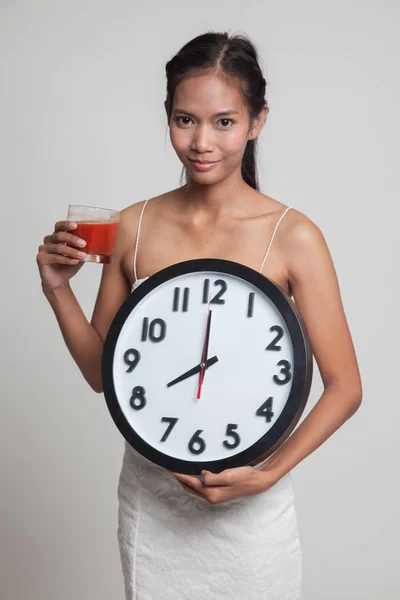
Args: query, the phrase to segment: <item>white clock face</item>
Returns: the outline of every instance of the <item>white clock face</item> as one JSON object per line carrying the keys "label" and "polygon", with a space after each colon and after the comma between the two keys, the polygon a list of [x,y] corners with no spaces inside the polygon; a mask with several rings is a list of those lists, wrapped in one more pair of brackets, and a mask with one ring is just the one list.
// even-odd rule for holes
{"label": "white clock face", "polygon": [[[146,443],[160,453],[184,461],[197,462],[220,461],[246,451],[274,427],[286,405],[293,385],[294,365],[294,350],[291,336],[283,316],[271,299],[255,285],[239,276],[223,272],[199,271],[185,273],[166,280],[149,291],[135,304],[119,329],[113,348],[111,369],[113,384],[113,397],[130,428]],[[206,370],[199,390],[200,374],[209,311],[211,309]],[[151,280],[147,280],[132,295],[136,294]]]}

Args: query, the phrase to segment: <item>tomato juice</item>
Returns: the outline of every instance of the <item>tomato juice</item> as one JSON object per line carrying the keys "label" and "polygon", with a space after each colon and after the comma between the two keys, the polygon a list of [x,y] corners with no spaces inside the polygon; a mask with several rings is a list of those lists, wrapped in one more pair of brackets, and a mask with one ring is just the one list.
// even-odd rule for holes
{"label": "tomato juice", "polygon": [[115,245],[119,221],[96,222],[90,221],[74,221],[78,226],[71,232],[75,235],[85,240],[87,243],[83,250],[87,254],[102,255],[110,255]]}

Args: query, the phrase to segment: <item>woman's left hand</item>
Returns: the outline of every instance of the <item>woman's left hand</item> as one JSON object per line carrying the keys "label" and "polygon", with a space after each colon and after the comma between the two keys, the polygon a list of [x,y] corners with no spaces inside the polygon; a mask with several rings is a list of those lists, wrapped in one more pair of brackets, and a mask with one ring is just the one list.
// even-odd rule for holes
{"label": "woman's left hand", "polygon": [[178,480],[186,491],[207,500],[211,503],[216,504],[225,502],[234,499],[257,494],[267,490],[274,485],[276,481],[271,472],[267,471],[258,470],[250,466],[243,466],[224,470],[219,473],[213,473],[209,471],[202,471],[203,481],[195,476],[169,471]]}

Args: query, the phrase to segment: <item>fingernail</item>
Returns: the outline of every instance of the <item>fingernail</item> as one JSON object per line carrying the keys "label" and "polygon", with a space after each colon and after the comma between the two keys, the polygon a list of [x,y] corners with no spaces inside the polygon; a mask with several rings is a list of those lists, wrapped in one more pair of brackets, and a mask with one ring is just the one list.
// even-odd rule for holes
{"label": "fingernail", "polygon": [[82,239],[79,239],[78,241],[78,245],[82,247],[84,247],[86,245],[86,241]]}
{"label": "fingernail", "polygon": [[76,228],[77,226],[77,224],[73,222],[70,222],[69,224],[69,228],[72,229]]}
{"label": "fingernail", "polygon": [[82,252],[78,252],[77,255],[78,257],[82,259],[86,257],[86,253]]}

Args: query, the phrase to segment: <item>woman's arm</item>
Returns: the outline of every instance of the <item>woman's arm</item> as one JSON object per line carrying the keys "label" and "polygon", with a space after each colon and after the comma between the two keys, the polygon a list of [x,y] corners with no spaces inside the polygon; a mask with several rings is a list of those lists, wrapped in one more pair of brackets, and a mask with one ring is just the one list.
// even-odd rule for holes
{"label": "woman's arm", "polygon": [[301,213],[297,213],[285,234],[283,254],[286,258],[294,300],[302,316],[309,334],[312,348],[324,385],[324,391],[320,399],[301,424],[287,440],[260,469],[266,471],[277,480],[287,473],[331,436],[339,427],[357,411],[362,401],[362,385],[353,343],[344,311],[337,277],[330,253],[323,235],[318,226]]}
{"label": "woman's arm", "polygon": [[66,345],[69,351],[82,373],[84,377],[95,392],[102,392],[101,379],[101,361],[103,344],[97,332],[89,323],[85,316],[77,299],[69,284],[65,287],[44,291],[45,295],[53,310],[57,320]]}
{"label": "woman's arm", "polygon": [[53,290],[44,289],[44,294],[52,307],[58,322],[62,334],[69,351],[89,385],[98,393],[102,393],[101,364],[104,341],[113,318],[119,308],[130,293],[130,284],[122,271],[122,262],[125,254],[132,245],[132,213],[138,212],[129,208],[121,211],[119,228],[115,247],[112,254],[112,261],[108,264],[104,264],[97,298],[91,322],[89,323],[69,283]]}

